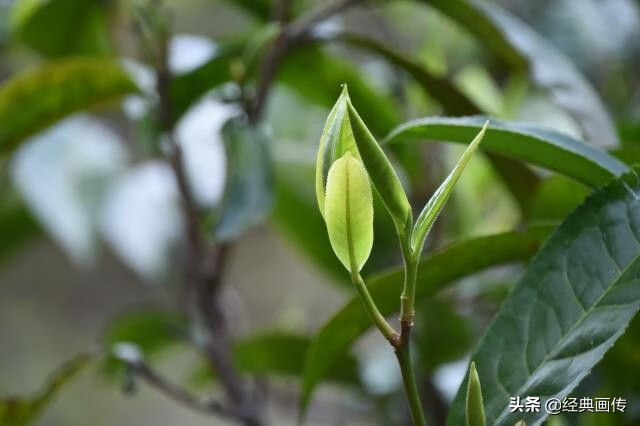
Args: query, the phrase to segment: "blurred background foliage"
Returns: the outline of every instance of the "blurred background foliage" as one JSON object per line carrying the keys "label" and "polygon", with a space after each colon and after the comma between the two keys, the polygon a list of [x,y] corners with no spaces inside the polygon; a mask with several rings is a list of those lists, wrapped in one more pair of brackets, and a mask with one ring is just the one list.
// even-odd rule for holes
{"label": "blurred background foliage", "polygon": [[[0,402],[0,425],[30,424],[47,393],[42,380],[60,364],[99,343],[133,342],[148,362],[173,381],[199,395],[216,388],[217,379],[189,342],[198,336],[185,317],[181,259],[184,255],[184,218],[180,205],[180,185],[166,159],[169,148],[161,133],[171,130],[182,151],[186,178],[206,240],[229,248],[221,301],[234,337],[232,352],[237,371],[257,378],[266,396],[266,415],[273,424],[294,424],[305,355],[315,333],[352,295],[347,275],[332,253],[316,203],[313,185],[315,153],[324,121],[344,82],[367,125],[380,139],[402,121],[425,116],[482,114],[544,126],[608,150],[630,165],[640,161],[640,5],[632,0],[400,1],[362,1],[320,21],[272,67],[268,55],[278,42],[280,25],[296,24],[331,2],[307,0],[165,0],[172,22],[166,63],[172,84],[165,95],[157,80],[158,62],[138,11],[159,8],[161,3],[127,0],[0,0],[0,395],[37,395]],[[447,279],[457,282],[418,305],[416,358],[431,424],[440,424],[462,377],[470,351],[543,237],[533,232],[527,246]],[[578,181],[494,155],[477,155],[471,163],[427,244],[427,252],[446,256],[449,243],[561,221],[590,191]],[[227,424],[193,413],[139,384],[122,363],[112,359],[71,381],[38,420],[42,425],[123,424]],[[404,424],[407,420],[398,371],[382,339],[367,334],[332,368],[311,407],[309,424]],[[583,415],[554,420],[570,425],[640,424],[640,317],[574,395],[628,398],[626,415]],[[420,208],[458,158],[462,148],[455,144],[394,145],[393,159],[416,208]],[[400,261],[391,222],[377,202],[375,249],[364,273],[383,285]],[[170,100],[172,114],[162,118],[162,98]],[[81,356],[62,370],[62,377],[77,366]]]}

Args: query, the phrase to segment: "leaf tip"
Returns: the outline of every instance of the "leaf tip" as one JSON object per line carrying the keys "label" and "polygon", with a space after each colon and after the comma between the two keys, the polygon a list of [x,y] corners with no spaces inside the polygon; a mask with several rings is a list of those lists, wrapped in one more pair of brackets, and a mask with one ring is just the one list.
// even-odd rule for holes
{"label": "leaf tip", "polygon": [[467,392],[466,405],[467,426],[485,426],[485,416],[480,382],[475,363],[473,361],[470,365]]}

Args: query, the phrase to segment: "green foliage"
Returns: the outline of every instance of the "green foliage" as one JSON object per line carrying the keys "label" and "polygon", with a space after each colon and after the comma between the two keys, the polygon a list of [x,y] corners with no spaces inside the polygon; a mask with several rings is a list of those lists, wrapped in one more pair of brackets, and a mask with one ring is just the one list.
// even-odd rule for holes
{"label": "green foliage", "polygon": [[471,363],[468,376],[469,376],[466,394],[466,426],[485,426],[485,416],[484,412],[481,385],[476,368],[474,363]]}
{"label": "green foliage", "polygon": [[49,57],[58,57],[74,55],[101,54],[109,53],[111,49],[107,27],[108,3],[100,0],[17,0],[12,13],[12,24],[13,30],[19,39],[38,52]]}
{"label": "green foliage", "polygon": [[235,118],[230,120],[224,125],[222,132],[227,158],[227,165],[229,172],[226,179],[224,198],[215,231],[215,237],[217,241],[228,241],[236,238],[249,228],[263,222],[268,216],[272,208],[274,179],[269,148],[269,138],[263,129],[251,127],[243,118]]}
{"label": "green foliage", "polygon": [[[538,423],[546,417],[546,413],[509,413],[509,396],[541,396],[542,402],[551,397],[564,398],[582,380],[624,331],[640,306],[640,244],[637,239],[640,232],[638,226],[640,179],[635,169],[597,191],[572,213],[551,237],[533,261],[525,274],[505,302],[473,355],[484,390],[485,410],[488,422],[497,425],[511,425],[521,418],[530,423]],[[463,421],[464,392],[458,392],[447,424],[458,425]]]}
{"label": "green foliage", "polygon": [[373,202],[370,183],[367,173],[360,161],[347,152],[344,156],[334,162],[329,171],[326,190],[325,207],[325,219],[330,241],[335,254],[348,271],[355,275],[361,270],[369,256],[373,243]]}
{"label": "green foliage", "polygon": [[22,140],[72,113],[105,104],[118,99],[124,95],[137,92],[137,88],[115,60],[107,59],[69,59],[46,64],[32,71],[10,79],[0,87],[0,154],[10,153]]}
{"label": "green foliage", "polygon": [[585,131],[586,138],[595,145],[606,147],[616,146],[618,142],[615,128],[602,102],[588,81],[565,56],[524,23],[503,9],[493,3],[479,0],[422,0],[457,22],[474,35],[488,48],[518,70],[528,68],[529,75],[536,84],[550,92],[556,102],[572,114]]}
{"label": "green foliage", "polygon": [[479,132],[471,142],[454,168],[444,181],[438,188],[429,200],[418,217],[411,235],[411,247],[414,252],[421,253],[426,239],[430,230],[442,209],[447,201],[470,159],[483,138],[489,122],[487,121]]}
{"label": "green foliage", "polygon": [[[514,124],[491,120],[483,144],[484,149],[516,158],[525,162],[555,171],[591,186],[601,185],[628,170],[626,165],[603,151],[563,134],[522,124]],[[479,131],[486,118],[479,117],[459,118],[440,118],[434,117],[414,120],[400,126],[391,132],[385,140],[389,143],[404,141],[439,140],[466,143]]]}
{"label": "green foliage", "polygon": [[[520,232],[512,232],[479,238],[455,244],[423,258],[419,263],[416,292],[416,301],[425,300],[456,280],[489,267],[526,260],[532,257],[553,227],[539,226]],[[363,309],[360,299],[355,296],[323,326],[315,337],[306,358],[303,379],[302,401],[304,407],[309,403],[314,389],[327,373],[334,366],[337,359],[344,354],[357,338],[363,335],[372,325],[371,320]],[[399,307],[397,302],[403,275],[403,268],[398,267],[367,279],[367,286],[371,295],[382,314],[387,315],[397,312]]]}
{"label": "green foliage", "polygon": [[46,409],[58,392],[80,372],[90,361],[94,359],[95,354],[87,353],[78,356],[69,361],[52,374],[46,385],[41,388],[38,392],[31,396],[25,397],[13,397],[0,399],[0,426],[26,426],[34,424],[41,412]]}

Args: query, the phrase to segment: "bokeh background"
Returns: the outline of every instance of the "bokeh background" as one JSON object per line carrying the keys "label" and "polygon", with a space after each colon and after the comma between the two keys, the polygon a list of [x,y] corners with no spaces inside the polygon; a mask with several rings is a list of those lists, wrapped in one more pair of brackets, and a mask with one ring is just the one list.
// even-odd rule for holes
{"label": "bokeh background", "polygon": [[[65,360],[101,341],[113,318],[138,308],[176,310],[182,225],[175,184],[167,165],[158,159],[158,147],[148,121],[149,97],[132,95],[114,105],[77,114],[34,135],[0,166],[0,394],[30,394]],[[342,28],[380,40],[439,76],[444,76],[489,115],[539,124],[581,138],[586,131],[551,90],[538,88],[526,72],[510,72],[467,30],[426,5],[408,1],[362,3],[320,24],[326,33]],[[224,305],[236,338],[273,330],[312,335],[352,294],[350,287],[300,247],[316,236],[282,226],[282,217],[299,214],[279,194],[272,214],[268,213],[234,240],[225,274]],[[519,0],[496,2],[542,35],[552,49],[569,59],[595,89],[621,141],[617,149],[633,153],[640,141],[640,4],[632,0]],[[80,55],[103,55],[121,58],[138,83],[153,90],[153,82],[128,1],[44,1],[0,0],[0,83],[51,60]],[[117,379],[107,378],[99,366],[85,371],[56,397],[37,424],[53,426],[94,425],[184,425],[227,424],[221,420],[195,414],[142,384],[135,393],[126,393]],[[464,373],[468,349],[475,342],[522,269],[517,265],[494,269],[463,281],[451,292],[419,309],[453,325],[440,335],[426,324],[420,342],[451,347],[425,373],[427,383],[445,402],[453,396]],[[403,402],[394,358],[383,340],[371,332],[354,349],[368,396],[336,385],[322,385],[311,408],[310,425],[399,424]],[[295,189],[313,198],[313,170],[316,146],[330,106],[276,78],[267,101],[263,120],[276,166],[277,181],[287,180]],[[200,204],[214,211],[222,202],[230,169],[220,132],[223,122],[239,110],[227,101],[239,89],[229,83],[210,92],[189,109],[177,125],[175,135],[184,148],[191,185]],[[165,0],[174,20],[169,63],[174,74],[185,74],[204,64],[229,36],[260,33],[266,24],[239,1],[207,0]],[[444,214],[429,249],[469,237],[514,229],[522,222],[522,213],[485,158],[475,157]],[[332,42],[322,52],[337,58],[383,97],[394,98],[395,116],[409,118],[443,114],[442,107],[405,74],[381,58],[356,48]],[[638,333],[628,332],[617,346],[627,351],[611,355],[577,393],[628,397],[633,416],[618,424],[638,424],[640,345]],[[416,200],[425,200],[462,152],[459,146],[430,144],[421,148],[405,178]],[[559,218],[588,193],[583,187],[540,171],[555,197],[535,202],[531,216],[539,220]],[[273,424],[295,424],[299,389],[296,378],[275,378],[269,383],[268,414]],[[171,379],[184,382],[193,372],[194,354],[181,347],[160,353],[157,362]],[[341,82],[323,69],[303,66],[286,70],[313,87],[329,81],[333,91],[326,96],[333,100]],[[375,272],[397,263],[400,253],[378,249],[369,267]],[[39,7],[60,2],[28,26],[29,7]],[[295,1],[294,15],[323,5],[323,1]],[[601,416],[595,420],[564,419],[572,424],[604,424]],[[80,4],[96,3],[95,12],[86,12]],[[615,143],[602,138],[596,142],[607,149]],[[568,103],[587,102],[568,93]],[[302,54],[316,55],[316,48],[302,48]],[[637,319],[630,330],[639,330]]]}

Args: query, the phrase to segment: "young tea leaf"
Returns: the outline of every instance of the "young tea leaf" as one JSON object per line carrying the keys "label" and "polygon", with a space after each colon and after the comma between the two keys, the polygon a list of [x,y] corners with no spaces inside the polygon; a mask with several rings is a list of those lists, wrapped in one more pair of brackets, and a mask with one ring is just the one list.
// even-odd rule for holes
{"label": "young tea leaf", "polygon": [[367,172],[359,161],[348,152],[333,164],[328,174],[325,204],[325,219],[331,245],[336,255],[347,270],[354,274],[359,272],[368,258],[373,244],[373,202],[371,189]]}
{"label": "young tea leaf", "polygon": [[467,426],[485,426],[485,417],[483,405],[482,393],[480,381],[476,370],[475,363],[471,363],[469,374],[469,378],[466,399],[466,422]]}
{"label": "young tea leaf", "polygon": [[[426,300],[455,280],[478,272],[489,267],[527,260],[533,255],[552,230],[553,226],[538,226],[525,230],[482,237],[453,245],[422,259],[419,264],[416,291],[416,301]],[[315,387],[336,364],[336,360],[344,354],[357,338],[361,336],[373,325],[371,319],[363,308],[359,296],[354,296],[320,330],[313,342],[306,356],[303,380],[301,405],[303,409],[307,407],[310,401]],[[403,267],[396,267],[386,272],[367,278],[367,287],[382,315],[389,315],[397,312],[399,308],[397,298],[399,290],[398,283],[402,282],[404,271]]]}
{"label": "young tea leaf", "polygon": [[349,100],[347,103],[348,113],[354,139],[359,153],[373,184],[394,222],[398,233],[403,234],[409,231],[412,224],[412,211],[405,192],[400,181],[387,157]]}
{"label": "young tea leaf", "polygon": [[425,241],[428,234],[438,216],[448,199],[471,157],[483,138],[489,122],[487,121],[480,131],[469,145],[453,170],[432,196],[418,217],[412,233],[411,242],[413,253],[421,252]]}
{"label": "young tea leaf", "polygon": [[347,114],[347,103],[348,97],[345,86],[335,105],[330,112],[325,125],[320,141],[316,164],[316,194],[320,211],[324,216],[324,206],[328,174],[331,167],[336,160],[340,158],[348,152],[357,157],[358,155],[356,146],[353,137],[349,120]]}

